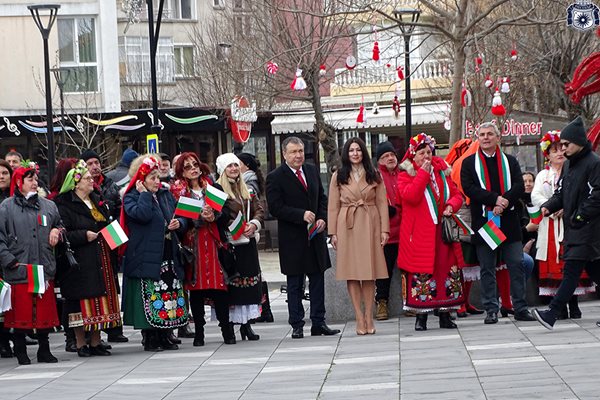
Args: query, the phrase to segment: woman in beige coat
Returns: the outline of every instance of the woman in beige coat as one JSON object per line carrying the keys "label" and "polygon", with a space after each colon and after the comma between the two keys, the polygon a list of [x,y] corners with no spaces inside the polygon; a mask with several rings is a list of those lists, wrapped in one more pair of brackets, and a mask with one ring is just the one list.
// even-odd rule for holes
{"label": "woman in beige coat", "polygon": [[[341,157],[342,163],[341,167],[332,177],[329,189],[328,218],[328,230],[333,248],[337,251],[336,280],[347,280],[348,291],[353,305],[356,317],[356,331],[358,335],[375,334],[373,318],[375,287],[375,280],[388,277],[383,248],[389,237],[389,218],[385,187],[381,178],[370,161],[365,143],[359,138],[351,138],[344,145]],[[364,314],[361,308],[364,303]]]}

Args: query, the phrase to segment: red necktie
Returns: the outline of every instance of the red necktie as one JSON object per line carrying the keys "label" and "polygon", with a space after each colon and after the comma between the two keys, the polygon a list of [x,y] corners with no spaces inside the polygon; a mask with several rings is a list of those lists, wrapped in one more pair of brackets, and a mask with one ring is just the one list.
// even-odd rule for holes
{"label": "red necktie", "polygon": [[303,179],[302,173],[300,169],[299,168],[296,172],[296,174],[298,178],[303,186],[306,191],[307,189],[307,184],[304,178]]}

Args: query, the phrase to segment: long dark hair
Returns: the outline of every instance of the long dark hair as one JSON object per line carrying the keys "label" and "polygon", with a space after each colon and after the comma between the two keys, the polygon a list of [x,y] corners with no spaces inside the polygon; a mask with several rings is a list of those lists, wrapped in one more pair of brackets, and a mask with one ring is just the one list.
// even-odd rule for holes
{"label": "long dark hair", "polygon": [[369,158],[369,154],[366,145],[363,140],[358,137],[352,137],[346,141],[343,147],[341,155],[341,166],[337,172],[337,181],[338,185],[344,185],[348,183],[352,167],[349,155],[350,146],[354,143],[358,144],[363,155],[362,162],[365,172],[365,177],[368,184],[380,183],[381,179],[378,172],[374,167],[373,164]]}

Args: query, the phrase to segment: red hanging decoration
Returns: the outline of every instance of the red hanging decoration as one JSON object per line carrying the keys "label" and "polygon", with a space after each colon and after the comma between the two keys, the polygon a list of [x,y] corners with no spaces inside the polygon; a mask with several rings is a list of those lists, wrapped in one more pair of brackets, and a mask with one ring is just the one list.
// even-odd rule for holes
{"label": "red hanging decoration", "polygon": [[405,77],[403,72],[403,68],[404,67],[401,66],[397,67],[397,73],[398,77],[401,81],[405,79]]}
{"label": "red hanging decoration", "polygon": [[278,68],[278,64],[273,61],[269,61],[266,66],[266,67],[268,74],[273,76],[276,75],[277,72],[279,67]]}
{"label": "red hanging decoration", "polygon": [[380,53],[379,46],[377,41],[375,41],[374,44],[373,48],[372,57],[374,61],[379,61],[380,59]]}
{"label": "red hanging decoration", "polygon": [[355,57],[351,55],[350,55],[346,58],[345,65],[348,70],[352,70],[356,67],[357,63],[357,61]]}
{"label": "red hanging decoration", "polygon": [[464,83],[462,88],[461,95],[461,106],[464,107],[470,107],[472,103],[472,97],[471,92],[465,87]]}
{"label": "red hanging decoration", "polygon": [[575,104],[579,104],[584,97],[590,94],[596,93],[600,91],[600,52],[595,52],[583,60],[577,67],[574,72],[571,82],[565,84],[565,92]]}
{"label": "red hanging decoration", "polygon": [[502,103],[502,101],[500,93],[497,87],[496,89],[493,98],[491,113],[496,116],[503,116],[506,114],[506,110]]}
{"label": "red hanging decoration", "polygon": [[364,123],[365,121],[365,110],[364,105],[361,105],[359,109],[359,112],[356,121],[358,123]]}
{"label": "red hanging decoration", "polygon": [[510,92],[510,88],[509,83],[510,81],[508,77],[504,77],[502,78],[501,91],[503,93],[508,93]]}
{"label": "red hanging decoration", "polygon": [[319,70],[319,75],[322,76],[326,75],[326,68],[325,64],[321,64]]}
{"label": "red hanging decoration", "polygon": [[394,113],[395,118],[398,118],[400,110],[401,105],[398,99],[398,96],[394,96],[394,98],[392,102],[392,109]]}
{"label": "red hanging decoration", "polygon": [[298,68],[296,71],[296,76],[294,80],[292,82],[290,86],[292,90],[297,91],[305,90],[307,87],[306,83],[302,76],[302,70]]}
{"label": "red hanging decoration", "polygon": [[475,59],[475,71],[476,73],[480,72],[482,63],[483,63],[483,60],[481,56],[477,56]]}
{"label": "red hanging decoration", "polygon": [[518,58],[518,53],[516,49],[514,47],[511,51],[511,59],[512,61],[516,61]]}
{"label": "red hanging decoration", "polygon": [[493,85],[493,81],[491,79],[490,75],[488,74],[484,83],[484,86],[487,88],[491,88]]}

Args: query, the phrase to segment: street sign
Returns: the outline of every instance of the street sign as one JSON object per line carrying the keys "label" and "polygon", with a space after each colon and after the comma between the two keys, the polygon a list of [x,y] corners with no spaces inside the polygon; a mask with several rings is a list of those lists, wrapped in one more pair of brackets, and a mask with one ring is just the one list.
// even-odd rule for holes
{"label": "street sign", "polygon": [[146,136],[147,150],[147,152],[151,154],[155,154],[159,152],[158,135],[156,134],[150,134]]}

